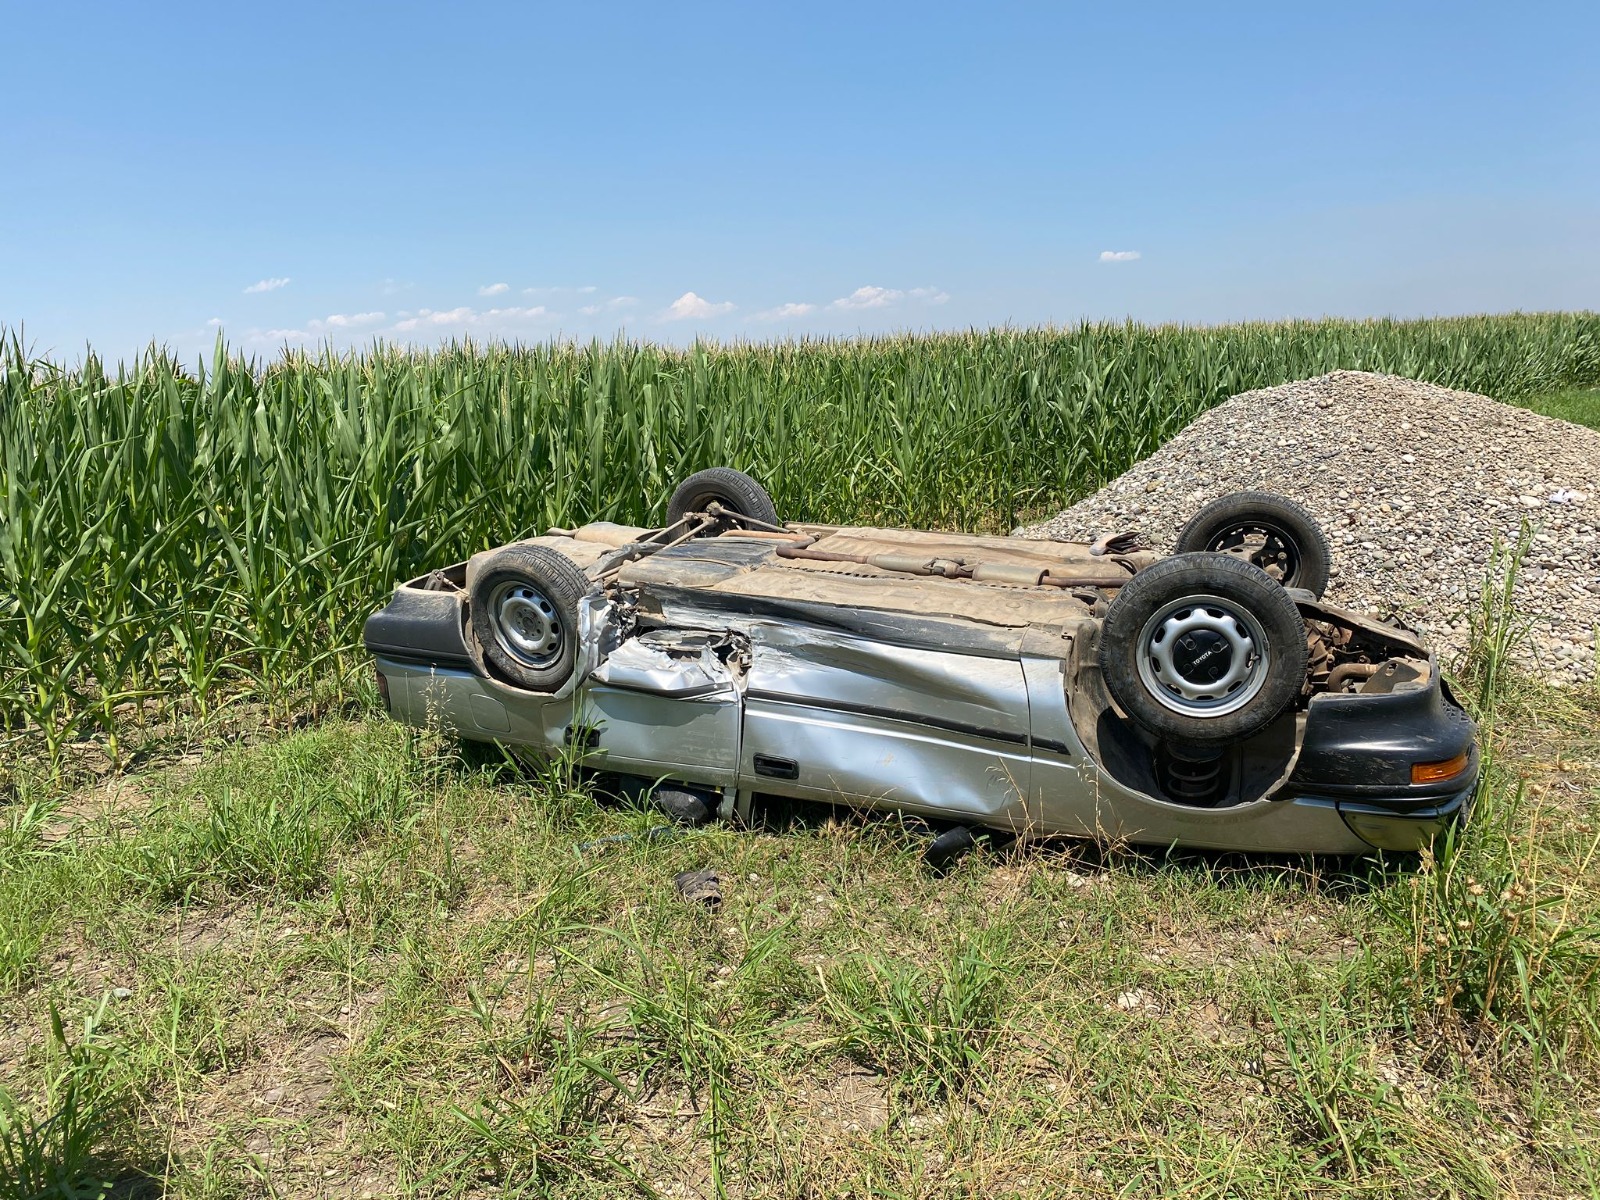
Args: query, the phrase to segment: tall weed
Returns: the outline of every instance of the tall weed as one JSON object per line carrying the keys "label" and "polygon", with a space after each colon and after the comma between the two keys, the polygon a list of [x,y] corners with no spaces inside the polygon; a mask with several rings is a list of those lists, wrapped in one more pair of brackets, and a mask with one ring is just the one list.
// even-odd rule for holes
{"label": "tall weed", "polygon": [[101,1157],[119,1114],[109,1071],[111,1051],[99,1034],[107,1003],[103,998],[97,1011],[86,1019],[77,1042],[68,1038],[61,1013],[52,1003],[50,1010],[51,1037],[43,1085],[32,1104],[18,1097],[6,1085],[0,1084],[0,1200],[41,1200],[45,1197],[80,1200],[107,1196],[113,1185]]}
{"label": "tall weed", "polygon": [[1510,653],[1527,634],[1529,626],[1514,604],[1518,573],[1531,541],[1526,523],[1515,546],[1497,546],[1471,623],[1469,648],[1460,667],[1460,678],[1468,684],[1479,725],[1481,774],[1468,821],[1453,826],[1424,853],[1418,871],[1379,894],[1379,902],[1403,933],[1402,948],[1383,973],[1413,1006],[1469,1023],[1496,1038],[1509,1035],[1529,1046],[1556,1053],[1600,1047],[1600,908],[1586,882],[1600,847],[1600,834],[1582,855],[1576,870],[1559,868],[1541,828],[1547,818],[1539,797],[1499,763],[1496,721],[1514,677],[1507,672]]}

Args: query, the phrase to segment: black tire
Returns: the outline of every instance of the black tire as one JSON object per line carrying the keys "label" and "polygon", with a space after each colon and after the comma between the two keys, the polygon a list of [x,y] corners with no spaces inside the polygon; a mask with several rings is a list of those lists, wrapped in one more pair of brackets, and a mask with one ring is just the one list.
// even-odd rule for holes
{"label": "black tire", "polygon": [[1177,539],[1175,554],[1236,551],[1257,538],[1261,541],[1248,560],[1287,587],[1307,589],[1320,599],[1328,584],[1332,555],[1326,536],[1315,518],[1302,505],[1288,498],[1268,492],[1244,491],[1232,493],[1207,504],[1188,521]]}
{"label": "black tire", "polygon": [[565,682],[574,670],[579,636],[579,602],[592,586],[572,560],[544,546],[512,545],[493,552],[477,573],[469,594],[470,631],[491,673],[510,684],[536,692],[553,692]]}
{"label": "black tire", "polygon": [[[713,501],[731,511],[765,525],[777,526],[779,521],[775,505],[765,488],[750,476],[733,468],[717,467],[697,472],[682,482],[675,490],[668,504],[667,521],[670,526],[689,513],[704,512]],[[707,533],[719,532],[714,526]]]}
{"label": "black tire", "polygon": [[945,875],[968,853],[975,849],[978,841],[972,828],[965,826],[955,826],[944,831],[934,838],[923,851],[923,862],[936,874]]}
{"label": "black tire", "polygon": [[1113,600],[1103,621],[1098,660],[1110,694],[1130,717],[1161,738],[1201,746],[1223,745],[1247,738],[1269,724],[1303,689],[1307,659],[1306,629],[1295,602],[1277,582],[1255,565],[1226,554],[1194,553],[1167,558],[1133,576]]}
{"label": "black tire", "polygon": [[653,788],[650,793],[650,804],[677,824],[692,827],[702,826],[714,820],[717,814],[717,797],[714,793],[667,784]]}

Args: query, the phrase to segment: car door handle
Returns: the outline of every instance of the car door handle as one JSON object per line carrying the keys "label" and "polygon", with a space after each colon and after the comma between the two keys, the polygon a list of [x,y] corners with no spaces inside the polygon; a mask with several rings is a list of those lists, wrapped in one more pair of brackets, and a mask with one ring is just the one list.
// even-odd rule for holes
{"label": "car door handle", "polygon": [[754,756],[753,765],[755,773],[765,777],[788,780],[798,779],[798,763],[792,759],[756,753]]}

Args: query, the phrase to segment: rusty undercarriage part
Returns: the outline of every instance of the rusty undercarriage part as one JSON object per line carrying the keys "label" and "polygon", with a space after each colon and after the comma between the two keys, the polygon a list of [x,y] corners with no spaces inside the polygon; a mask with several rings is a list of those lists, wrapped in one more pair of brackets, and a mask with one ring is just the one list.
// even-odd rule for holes
{"label": "rusty undercarriage part", "polygon": [[1072,573],[1063,568],[999,562],[971,562],[966,559],[909,554],[853,554],[819,550],[800,545],[778,545],[776,554],[783,559],[854,563],[893,572],[1028,587],[1047,586],[1059,588],[1119,588],[1136,572],[1139,566],[1126,558],[1114,557],[1107,559],[1121,568],[1120,572]]}
{"label": "rusty undercarriage part", "polygon": [[1230,555],[1258,566],[1274,579],[1282,583],[1285,579],[1290,559],[1290,552],[1279,535],[1263,531],[1252,531],[1240,534],[1237,541],[1219,548],[1216,552]]}
{"label": "rusty undercarriage part", "polygon": [[1307,696],[1327,690],[1329,677],[1334,663],[1332,650],[1323,636],[1322,630],[1316,623],[1306,622],[1307,651],[1307,664],[1306,681],[1303,694]]}
{"label": "rusty undercarriage part", "polygon": [[748,530],[758,530],[790,536],[794,535],[783,525],[770,523],[726,507],[717,501],[712,501],[706,508],[706,515],[718,520],[731,520]]}
{"label": "rusty undercarriage part", "polygon": [[1352,680],[1363,682],[1373,677],[1379,669],[1378,665],[1370,663],[1344,662],[1333,668],[1328,675],[1326,690],[1333,692],[1345,691],[1345,685]]}
{"label": "rusty undercarriage part", "polygon": [[1353,692],[1374,693],[1391,691],[1427,678],[1429,667],[1425,649],[1407,632],[1396,627],[1379,625],[1353,614],[1323,610],[1307,620],[1308,667],[1304,695]]}

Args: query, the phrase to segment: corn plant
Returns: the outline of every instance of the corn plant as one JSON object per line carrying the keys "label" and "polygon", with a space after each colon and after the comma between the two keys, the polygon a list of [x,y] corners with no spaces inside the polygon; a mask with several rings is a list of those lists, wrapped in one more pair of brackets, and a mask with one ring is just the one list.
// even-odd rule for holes
{"label": "corn plant", "polygon": [[375,344],[359,351],[293,351],[266,363],[217,347],[209,360],[189,365],[156,348],[114,368],[92,354],[75,366],[30,357],[16,332],[0,338],[0,731],[26,730],[52,751],[92,733],[109,739],[150,712],[207,714],[242,697],[272,701],[308,684],[354,691],[362,621],[398,579],[535,530],[593,519],[656,522],[674,485],[692,470],[724,463],[754,472],[790,518],[998,530],[1071,502],[1107,482],[1229,394],[1341,368],[1394,372],[1510,398],[1600,380],[1600,315],[1548,314],[1424,321],[1302,322],[1195,328],[1110,324],[675,349],[631,342],[522,346],[460,342],[429,351]]}

